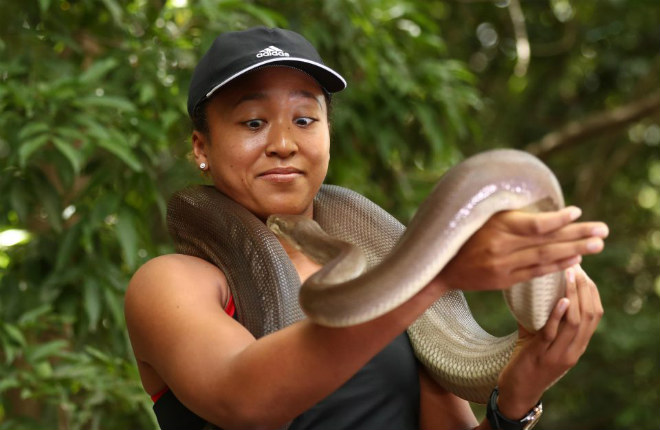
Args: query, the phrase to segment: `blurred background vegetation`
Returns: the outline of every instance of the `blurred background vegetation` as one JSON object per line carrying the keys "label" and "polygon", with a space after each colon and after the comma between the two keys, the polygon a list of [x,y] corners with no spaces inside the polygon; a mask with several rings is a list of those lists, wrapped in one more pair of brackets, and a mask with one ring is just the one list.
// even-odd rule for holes
{"label": "blurred background vegetation", "polygon": [[[190,126],[185,111],[187,86],[194,63],[218,33],[257,25],[280,26],[301,32],[317,46],[328,64],[345,74],[350,87],[334,99],[332,166],[328,180],[360,191],[406,222],[442,172],[465,156],[493,147],[515,147],[537,154],[557,173],[569,203],[583,207],[586,219],[606,220],[612,232],[602,255],[587,258],[583,265],[598,284],[607,313],[580,364],[544,396],[546,412],[539,428],[612,429],[660,429],[660,104],[659,3],[655,0],[492,0],[349,0],[236,1],[232,0],[3,0],[0,25],[0,429],[156,428],[150,401],[140,386],[125,328],[121,301],[129,278],[142,262],[173,249],[164,225],[165,203],[173,191],[201,180],[188,160]],[[476,313],[488,328],[513,327],[505,309],[470,296]]]}

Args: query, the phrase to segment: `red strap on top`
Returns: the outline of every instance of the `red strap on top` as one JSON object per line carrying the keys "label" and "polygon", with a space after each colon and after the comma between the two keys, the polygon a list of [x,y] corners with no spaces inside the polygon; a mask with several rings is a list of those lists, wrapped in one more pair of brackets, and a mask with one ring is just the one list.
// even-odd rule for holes
{"label": "red strap on top", "polygon": [[167,386],[163,388],[163,389],[151,396],[151,398],[154,403],[158,401],[169,389]]}
{"label": "red strap on top", "polygon": [[[236,310],[234,300],[232,295],[230,293],[229,299],[224,309],[227,315],[233,318],[235,314]],[[154,403],[158,401],[168,390],[169,392],[169,387],[166,386],[162,389],[150,397]]]}
{"label": "red strap on top", "polygon": [[230,294],[227,304],[224,309],[228,316],[229,316],[233,318],[235,314],[236,310],[235,304],[234,302],[233,295]]}

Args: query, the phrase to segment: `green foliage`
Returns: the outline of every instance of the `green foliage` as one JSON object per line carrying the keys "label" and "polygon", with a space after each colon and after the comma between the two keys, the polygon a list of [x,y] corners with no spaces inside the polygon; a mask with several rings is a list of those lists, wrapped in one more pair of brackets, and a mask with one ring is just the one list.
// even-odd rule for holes
{"label": "green foliage", "polygon": [[[3,377],[0,388],[4,400],[0,414],[0,428],[42,428],[45,423],[58,423],[57,428],[102,428],[107,418],[112,416],[112,427],[128,428],[137,424],[146,428],[155,426],[149,405],[144,400],[144,393],[139,381],[137,371],[133,363],[116,355],[103,352],[91,346],[74,347],[73,318],[53,312],[51,306],[45,305],[23,313],[16,323],[0,323],[0,344],[2,348],[4,359],[0,366]],[[12,413],[7,407],[13,407],[18,413]],[[119,411],[123,413],[118,416],[114,415]]]}
{"label": "green foliage", "polygon": [[[4,1],[0,29],[0,233],[17,229],[28,232],[16,245],[0,245],[0,428],[155,428],[150,401],[141,389],[126,333],[122,307],[123,294],[130,276],[145,260],[172,250],[164,223],[166,199],[173,191],[197,179],[187,160],[189,127],[185,109],[187,84],[196,60],[219,32],[257,25],[282,26],[301,32],[317,46],[327,62],[347,77],[349,88],[334,98],[332,161],[328,182],[346,185],[371,197],[402,220],[408,219],[440,174],[464,155],[499,146],[535,149],[532,143],[574,121],[607,114],[617,107],[632,106],[657,89],[660,61],[656,20],[660,6],[651,0],[586,2],[520,2],[532,53],[527,69],[520,73],[510,2],[432,2],[405,0],[319,0],[273,1],[199,0],[179,8],[169,1]],[[547,412],[539,428],[657,428],[659,370],[660,228],[660,123],[656,110],[624,123],[539,153],[557,173],[569,201],[584,208],[586,218],[607,220],[613,232],[604,253],[584,263],[599,287],[607,313],[582,362],[546,395]],[[487,327],[502,325],[507,312],[493,312]],[[474,303],[477,315],[488,313],[487,304]]]}

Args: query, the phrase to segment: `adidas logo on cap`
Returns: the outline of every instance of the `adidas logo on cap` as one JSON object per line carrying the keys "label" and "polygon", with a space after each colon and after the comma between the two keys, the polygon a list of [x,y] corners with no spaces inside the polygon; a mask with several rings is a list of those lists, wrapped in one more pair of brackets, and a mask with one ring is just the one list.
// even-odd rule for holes
{"label": "adidas logo on cap", "polygon": [[272,45],[268,47],[259,51],[256,55],[257,58],[273,56],[277,56],[288,57],[289,53],[285,52],[282,50]]}

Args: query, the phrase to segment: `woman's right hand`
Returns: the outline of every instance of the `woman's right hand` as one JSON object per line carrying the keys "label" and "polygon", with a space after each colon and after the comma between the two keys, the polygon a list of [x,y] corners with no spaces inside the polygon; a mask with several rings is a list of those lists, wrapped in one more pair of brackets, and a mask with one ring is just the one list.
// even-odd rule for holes
{"label": "woman's right hand", "polygon": [[557,211],[538,213],[533,213],[518,211],[506,211],[495,214],[469,239],[439,275],[446,285],[452,288],[464,290],[503,290],[517,283],[526,281],[536,277],[562,270],[580,263],[582,255],[600,253],[604,246],[603,240],[609,233],[607,225],[601,222],[573,222],[582,214],[578,208],[572,206]]}
{"label": "woman's right hand", "polygon": [[597,287],[580,266],[566,269],[566,297],[559,301],[544,327],[536,333],[530,333],[520,326],[519,331],[519,342],[511,359],[500,375],[498,381],[500,392],[498,407],[503,415],[515,419],[520,418],[535,405],[544,392],[572,368],[584,353],[604,313]]}

